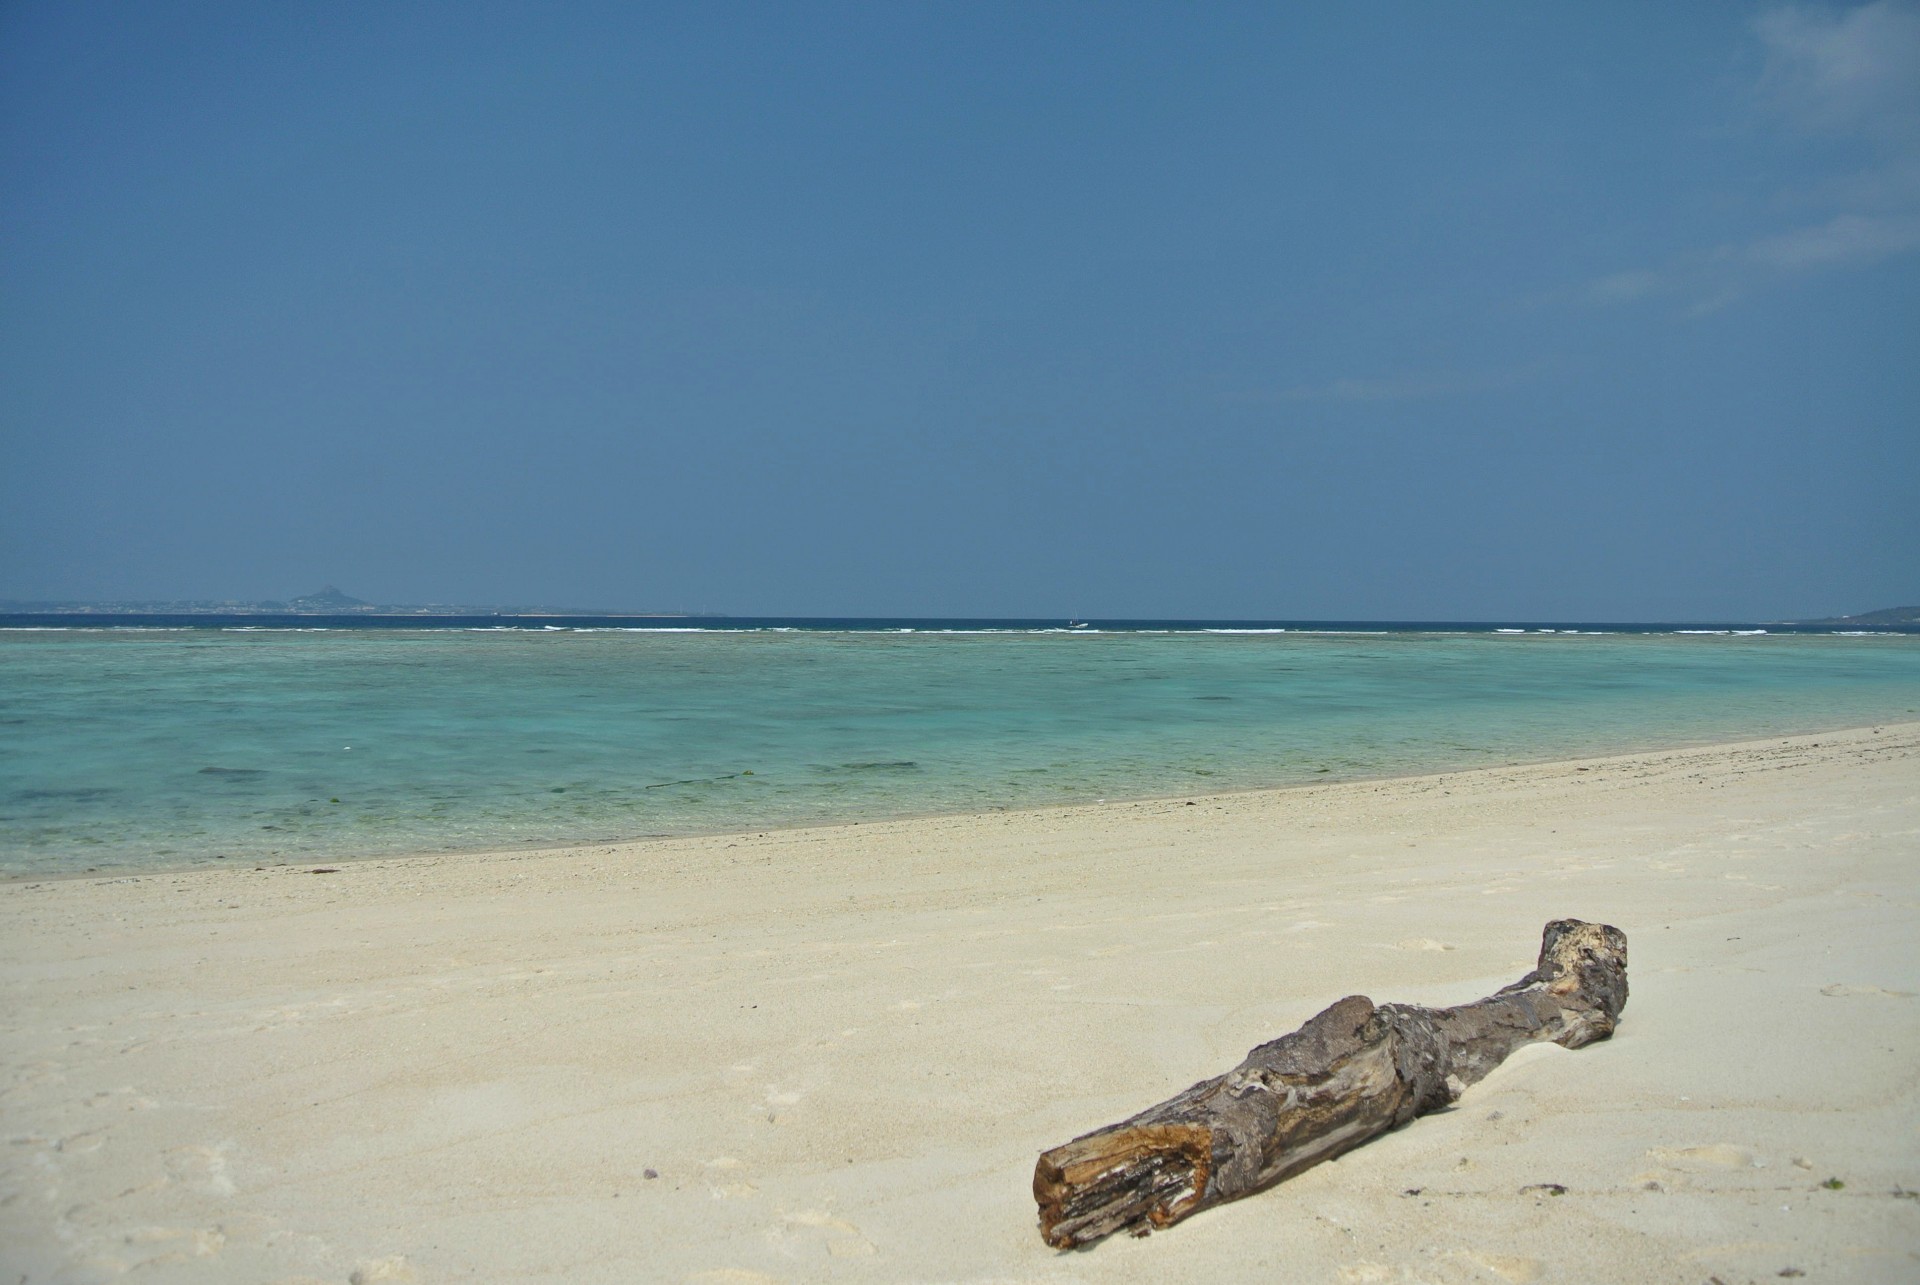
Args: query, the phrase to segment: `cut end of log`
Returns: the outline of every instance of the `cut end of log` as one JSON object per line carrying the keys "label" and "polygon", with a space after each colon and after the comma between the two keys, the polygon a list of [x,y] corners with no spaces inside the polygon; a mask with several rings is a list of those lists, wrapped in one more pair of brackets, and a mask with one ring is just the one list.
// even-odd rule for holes
{"label": "cut end of log", "polygon": [[1067,1249],[1102,1238],[1121,1227],[1142,1221],[1163,1228],[1190,1211],[1207,1190],[1212,1161],[1213,1131],[1201,1125],[1145,1124],[1097,1132],[1045,1153],[1036,1166],[1032,1190],[1039,1206],[1042,1235],[1054,1248]]}

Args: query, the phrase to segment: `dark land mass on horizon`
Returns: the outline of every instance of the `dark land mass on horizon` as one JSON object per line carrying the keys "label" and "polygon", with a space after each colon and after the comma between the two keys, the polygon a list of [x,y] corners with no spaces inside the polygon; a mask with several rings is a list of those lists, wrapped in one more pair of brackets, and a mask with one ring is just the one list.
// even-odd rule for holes
{"label": "dark land mass on horizon", "polygon": [[1835,626],[1882,627],[1886,626],[1903,627],[1920,626],[1920,605],[1881,609],[1876,611],[1826,620],[1798,622],[1794,623]]}
{"label": "dark land mass on horizon", "polygon": [[1080,619],[1017,617],[867,617],[737,616],[705,611],[661,611],[571,607],[371,604],[331,586],[283,601],[137,601],[45,602],[0,600],[0,627],[54,626],[427,628],[442,627],[648,627],[644,622],[697,621],[710,628],[884,629],[1077,628],[1115,630],[1272,628],[1433,632],[1510,630],[1667,632],[1678,629],[1825,632],[1860,630],[1920,632],[1920,606],[1897,607],[1825,619],[1753,621],[1564,621],[1521,619],[1409,621],[1397,620],[1224,619]]}

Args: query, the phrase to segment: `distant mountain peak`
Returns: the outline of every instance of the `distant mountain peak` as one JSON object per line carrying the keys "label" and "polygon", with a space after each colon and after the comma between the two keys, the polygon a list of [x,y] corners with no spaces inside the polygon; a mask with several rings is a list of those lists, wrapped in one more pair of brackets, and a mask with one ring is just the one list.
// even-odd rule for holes
{"label": "distant mountain peak", "polygon": [[326,585],[316,592],[291,599],[289,605],[296,610],[335,610],[370,606],[367,602],[348,595],[335,586]]}

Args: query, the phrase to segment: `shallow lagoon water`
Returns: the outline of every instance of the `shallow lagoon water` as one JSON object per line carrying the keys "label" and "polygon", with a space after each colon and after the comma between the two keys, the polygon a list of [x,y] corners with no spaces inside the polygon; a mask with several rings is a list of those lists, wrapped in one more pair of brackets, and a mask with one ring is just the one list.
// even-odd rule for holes
{"label": "shallow lagoon water", "polygon": [[651,631],[231,631],[185,629],[0,633],[0,871],[25,874],[556,844],[1115,798],[1161,796],[1534,760],[1920,717],[1920,637],[1700,635]]}

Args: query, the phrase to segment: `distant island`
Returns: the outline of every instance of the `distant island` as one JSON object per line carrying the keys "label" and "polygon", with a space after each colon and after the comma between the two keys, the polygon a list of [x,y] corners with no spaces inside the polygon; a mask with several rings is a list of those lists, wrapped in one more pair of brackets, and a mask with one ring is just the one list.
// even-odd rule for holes
{"label": "distant island", "polygon": [[1840,627],[1899,627],[1920,626],[1920,606],[1906,606],[1883,609],[1861,614],[1815,621],[1794,622],[1798,623]]}
{"label": "distant island", "polygon": [[312,593],[279,600],[91,601],[87,602],[25,601],[0,601],[0,612],[40,615],[111,616],[163,616],[377,616],[468,617],[495,615],[528,616],[547,615],[648,618],[687,618],[711,616],[708,612],[648,611],[574,607],[430,604],[393,605],[368,603],[329,584]]}

